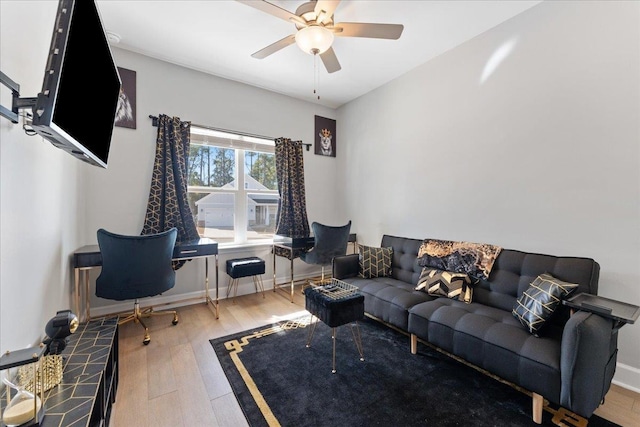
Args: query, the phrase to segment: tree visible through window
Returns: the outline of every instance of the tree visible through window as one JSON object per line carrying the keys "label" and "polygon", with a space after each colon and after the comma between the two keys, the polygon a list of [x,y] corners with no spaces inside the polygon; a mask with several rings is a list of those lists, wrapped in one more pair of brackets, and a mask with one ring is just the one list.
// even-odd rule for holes
{"label": "tree visible through window", "polygon": [[190,205],[201,236],[211,238],[221,243],[242,243],[271,239],[275,230],[275,222],[279,198],[277,187],[273,141],[199,128],[192,125],[192,136],[188,164],[188,188]]}

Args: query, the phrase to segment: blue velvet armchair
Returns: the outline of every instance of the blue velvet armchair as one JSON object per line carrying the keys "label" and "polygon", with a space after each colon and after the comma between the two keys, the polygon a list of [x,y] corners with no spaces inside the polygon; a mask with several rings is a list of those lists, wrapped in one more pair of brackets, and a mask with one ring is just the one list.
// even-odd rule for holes
{"label": "blue velvet armchair", "polygon": [[131,321],[141,324],[145,331],[143,342],[146,346],[150,341],[149,329],[141,319],[157,315],[173,315],[173,325],[178,324],[178,316],[176,311],[163,311],[153,312],[153,306],[140,310],[139,299],[158,295],[174,287],[175,283],[175,272],[172,266],[173,251],[177,235],[177,228],[172,229],[156,234],[131,236],[116,234],[100,228],[97,233],[98,242],[102,256],[102,270],[96,281],[96,296],[116,301],[134,300],[134,312],[119,320],[119,325]]}

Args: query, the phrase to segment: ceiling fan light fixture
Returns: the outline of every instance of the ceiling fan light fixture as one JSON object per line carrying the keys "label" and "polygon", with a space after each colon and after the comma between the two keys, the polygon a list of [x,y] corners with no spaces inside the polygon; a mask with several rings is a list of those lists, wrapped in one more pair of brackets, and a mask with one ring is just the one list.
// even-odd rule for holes
{"label": "ceiling fan light fixture", "polygon": [[333,33],[329,30],[321,26],[316,25],[312,25],[301,29],[296,33],[295,38],[296,43],[300,49],[306,53],[313,54],[322,54],[331,47],[334,37]]}

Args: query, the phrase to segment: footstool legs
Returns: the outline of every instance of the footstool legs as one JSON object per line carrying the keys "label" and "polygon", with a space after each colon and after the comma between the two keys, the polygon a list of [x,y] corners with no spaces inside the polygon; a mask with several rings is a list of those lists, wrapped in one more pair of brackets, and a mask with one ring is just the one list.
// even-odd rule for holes
{"label": "footstool legs", "polygon": [[366,360],[364,358],[362,342],[359,326],[357,321],[355,322],[355,328],[353,323],[351,325],[351,329],[354,340],[355,343],[357,348],[360,355],[360,360],[362,361]]}
{"label": "footstool legs", "polygon": [[318,321],[316,318],[316,322],[313,322],[313,318],[314,316],[315,315],[311,314],[309,325],[309,331],[308,338],[306,346],[308,348],[310,347],[311,343]]}
{"label": "footstool legs", "polygon": [[333,327],[332,330],[333,352],[332,350],[332,373],[336,373],[336,367],[335,369],[336,362],[335,364],[336,346],[336,332],[337,332],[335,327]]}
{"label": "footstool legs", "polygon": [[255,288],[257,294],[259,291],[262,293],[263,299],[265,298],[263,281],[261,276],[253,275],[255,276],[252,276]]}
{"label": "footstool legs", "polygon": [[[356,320],[355,322],[351,323],[351,329],[355,345],[360,356],[360,361],[365,361],[364,356],[361,336],[359,326]],[[336,373],[336,347],[337,331],[337,327],[331,327],[332,341],[332,373]],[[313,322],[313,313],[310,317],[308,340],[307,338],[306,348],[309,348],[317,325],[319,321],[316,317],[316,322]]]}

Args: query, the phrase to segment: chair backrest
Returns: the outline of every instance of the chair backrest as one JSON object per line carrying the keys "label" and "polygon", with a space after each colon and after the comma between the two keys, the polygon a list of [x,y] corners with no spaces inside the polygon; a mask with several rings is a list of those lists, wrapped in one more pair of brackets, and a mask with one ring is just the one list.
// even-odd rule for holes
{"label": "chair backrest", "polygon": [[350,220],[345,226],[330,226],[314,222],[312,224],[312,229],[314,237],[314,246],[310,253],[313,253],[314,263],[329,265],[335,256],[344,255],[346,254],[351,224]]}
{"label": "chair backrest", "polygon": [[96,281],[96,293],[98,297],[114,300],[127,300],[158,295],[172,288],[175,284],[175,272],[172,266],[172,257],[177,235],[177,228],[155,234],[130,236],[117,234],[101,229],[96,232],[102,258],[102,270]]}

